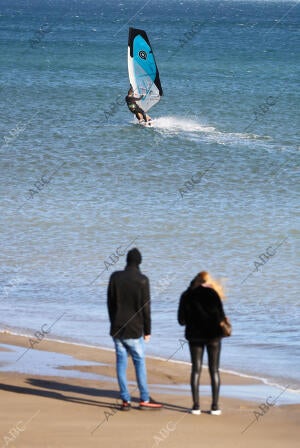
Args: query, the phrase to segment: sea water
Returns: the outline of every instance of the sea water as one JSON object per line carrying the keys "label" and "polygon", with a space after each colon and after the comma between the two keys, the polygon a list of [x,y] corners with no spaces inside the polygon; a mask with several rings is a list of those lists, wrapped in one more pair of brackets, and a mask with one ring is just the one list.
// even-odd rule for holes
{"label": "sea water", "polygon": [[[219,1],[125,0],[113,3],[108,1],[0,1],[1,120],[0,125],[1,252],[0,285],[1,329],[30,335],[47,333],[47,337],[112,348],[106,304],[106,290],[110,274],[115,270],[124,268],[127,250],[136,245],[143,254],[142,271],[150,278],[152,303],[152,338],[146,353],[168,359],[189,361],[188,347],[184,340],[184,328],[177,324],[177,311],[180,295],[199,271],[207,270],[224,282],[227,298],[223,306],[233,325],[233,336],[223,341],[221,366],[226,369],[261,377],[292,389],[299,389],[299,221],[297,211],[299,203],[299,41],[300,5],[295,1]],[[127,70],[127,42],[129,26],[146,29],[153,47],[164,91],[162,101],[152,109],[153,127],[145,128],[138,125],[124,103],[129,84]]]}

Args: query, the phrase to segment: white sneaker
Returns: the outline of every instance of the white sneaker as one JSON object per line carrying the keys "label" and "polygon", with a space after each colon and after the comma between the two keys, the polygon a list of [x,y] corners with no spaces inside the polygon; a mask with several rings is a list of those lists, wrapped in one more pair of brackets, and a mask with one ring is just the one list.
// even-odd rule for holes
{"label": "white sneaker", "polygon": [[190,411],[191,414],[195,415],[199,415],[201,414],[201,410],[200,410],[199,406],[193,406],[193,407]]}
{"label": "white sneaker", "polygon": [[217,416],[222,414],[222,412],[219,408],[218,410],[211,410],[210,413],[212,415],[216,415]]}

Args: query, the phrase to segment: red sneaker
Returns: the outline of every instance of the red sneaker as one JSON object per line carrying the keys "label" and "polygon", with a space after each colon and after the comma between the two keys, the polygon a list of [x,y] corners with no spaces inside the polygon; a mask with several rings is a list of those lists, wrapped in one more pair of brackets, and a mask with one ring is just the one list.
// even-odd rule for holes
{"label": "red sneaker", "polygon": [[121,410],[124,411],[129,411],[131,408],[131,403],[127,401],[124,401],[124,399],[121,406]]}
{"label": "red sneaker", "polygon": [[140,401],[140,409],[143,410],[153,410],[160,409],[164,406],[162,404],[158,403],[154,400],[150,398],[148,401]]}

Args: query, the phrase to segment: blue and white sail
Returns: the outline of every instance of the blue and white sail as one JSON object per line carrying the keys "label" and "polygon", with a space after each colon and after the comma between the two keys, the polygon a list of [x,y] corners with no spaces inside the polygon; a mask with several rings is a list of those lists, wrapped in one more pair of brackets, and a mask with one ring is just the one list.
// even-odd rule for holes
{"label": "blue and white sail", "polygon": [[129,28],[128,51],[128,70],[130,82],[134,91],[135,96],[146,95],[136,103],[146,112],[159,101],[163,93],[161,85],[157,66],[153,52],[149,40],[145,31],[133,28]]}

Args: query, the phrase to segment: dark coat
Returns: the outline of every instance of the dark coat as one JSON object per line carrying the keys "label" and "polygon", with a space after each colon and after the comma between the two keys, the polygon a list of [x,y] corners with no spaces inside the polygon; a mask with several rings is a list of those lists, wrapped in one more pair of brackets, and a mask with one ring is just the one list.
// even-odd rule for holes
{"label": "dark coat", "polygon": [[204,339],[213,339],[221,336],[220,322],[225,316],[221,300],[216,291],[211,288],[199,286],[194,289],[190,288],[182,294],[180,301],[178,312],[178,321],[180,325],[186,325],[185,336],[187,340],[194,341]]}
{"label": "dark coat", "polygon": [[128,339],[137,339],[144,335],[151,335],[150,300],[150,291],[148,278],[140,272],[138,266],[134,266],[127,265],[124,271],[116,271],[111,275],[108,287],[107,300],[108,311],[111,324],[110,333],[112,337]]}

